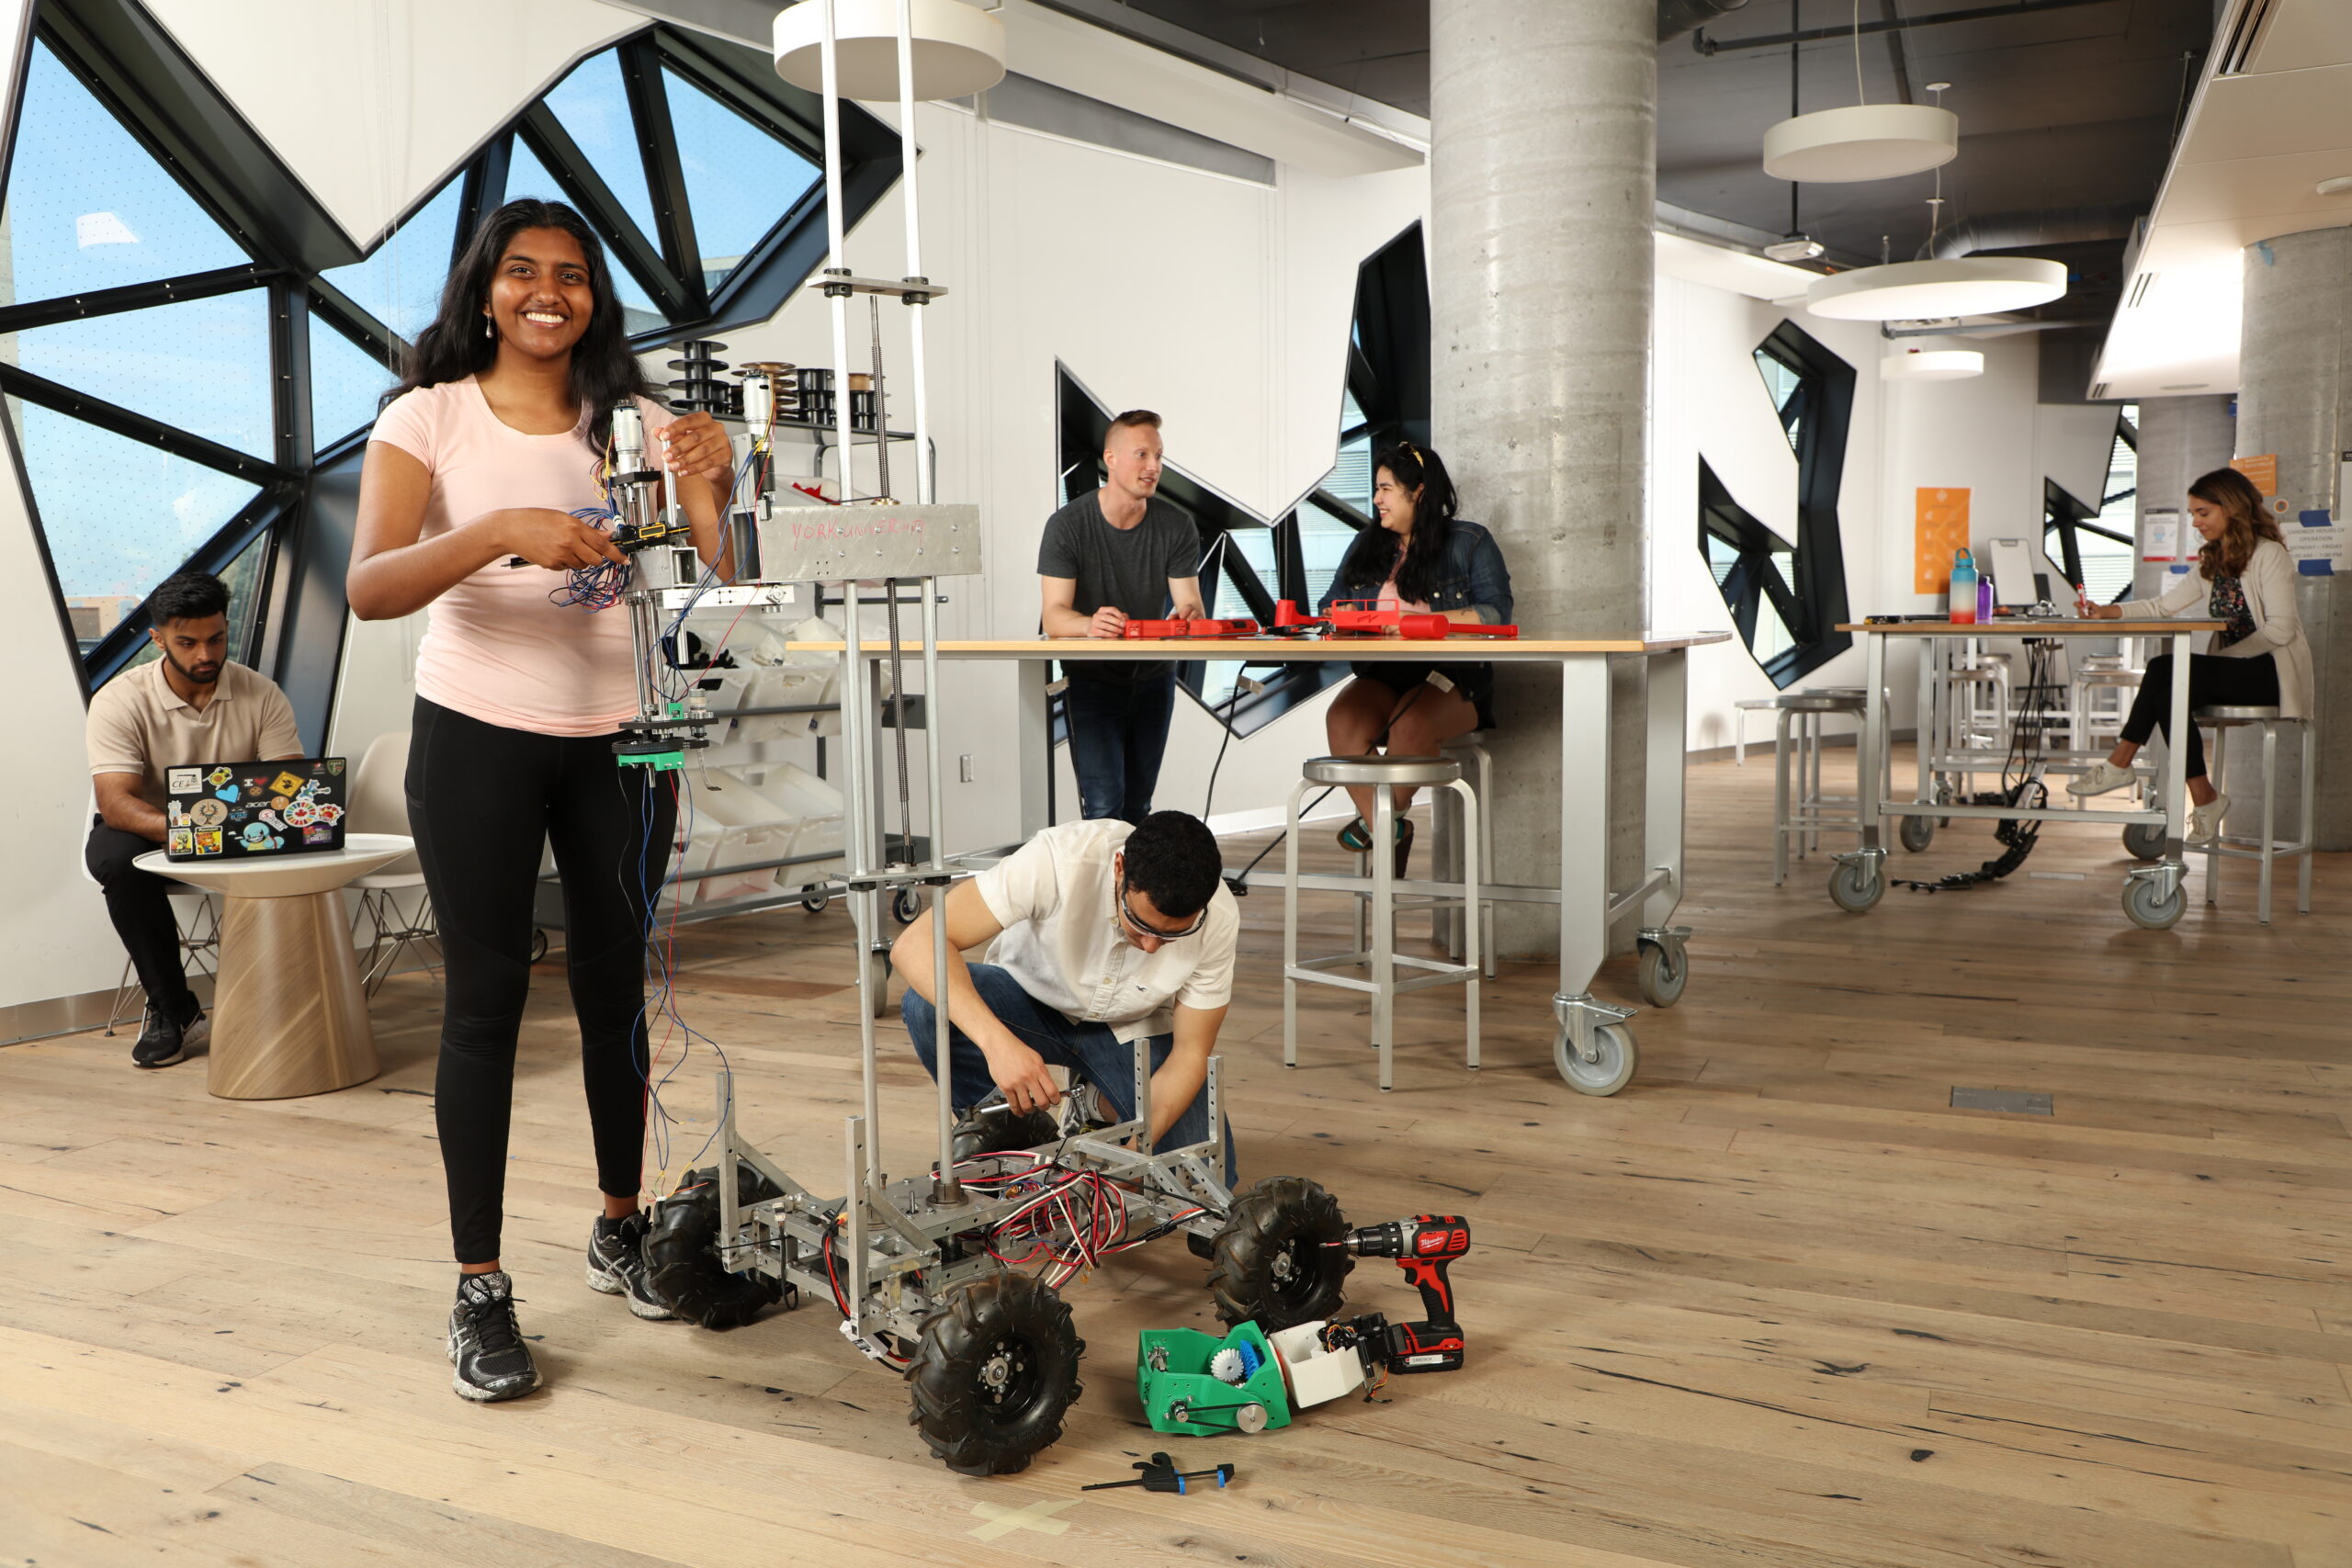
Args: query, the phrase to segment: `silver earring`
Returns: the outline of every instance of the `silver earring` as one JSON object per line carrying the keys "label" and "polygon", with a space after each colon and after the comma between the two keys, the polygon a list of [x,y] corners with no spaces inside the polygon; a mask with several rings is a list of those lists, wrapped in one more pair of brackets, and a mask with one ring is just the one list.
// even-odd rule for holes
{"label": "silver earring", "polygon": [[483,321],[483,335],[486,340],[495,341],[494,320],[490,316],[485,314]]}

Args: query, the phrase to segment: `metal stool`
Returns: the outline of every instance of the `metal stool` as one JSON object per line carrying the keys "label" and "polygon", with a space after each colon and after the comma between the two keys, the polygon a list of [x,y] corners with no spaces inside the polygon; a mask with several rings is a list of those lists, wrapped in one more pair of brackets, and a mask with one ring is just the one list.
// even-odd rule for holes
{"label": "metal stool", "polygon": [[[1385,1093],[1392,1088],[1394,1002],[1398,993],[1458,981],[1465,985],[1466,1066],[1478,1066],[1482,920],[1465,920],[1466,962],[1459,964],[1400,955],[1395,952],[1394,791],[1398,788],[1446,788],[1459,796],[1466,842],[1482,842],[1479,802],[1455,761],[1442,757],[1320,757],[1307,761],[1287,804],[1284,840],[1283,990],[1283,1063],[1296,1066],[1296,986],[1303,981],[1367,993],[1372,997],[1374,1043],[1379,1057],[1379,1087]],[[1298,953],[1298,852],[1301,805],[1307,789],[1317,786],[1368,786],[1374,792],[1375,808],[1371,829],[1370,936],[1354,951],[1301,961]],[[1458,883],[1412,883],[1412,890],[1460,899],[1464,908],[1482,908],[1478,865],[1472,863]],[[1335,968],[1368,964],[1370,979],[1328,973]],[[1396,978],[1399,965],[1424,972],[1410,978]]]}
{"label": "metal stool", "polygon": [[[1475,842],[1477,858],[1476,879],[1482,886],[1493,883],[1492,758],[1473,732],[1446,742],[1441,750],[1446,758],[1467,764],[1464,778],[1471,781],[1479,809],[1476,839],[1453,806],[1461,798],[1450,792],[1433,794],[1430,803],[1433,830],[1432,871],[1437,881],[1461,880],[1463,846]],[[1462,900],[1440,896],[1428,900],[1432,913],[1431,935],[1452,961],[1462,962],[1465,956],[1462,923]],[[1481,905],[1481,934],[1485,977],[1494,978],[1496,970],[1492,904]]]}
{"label": "metal stool", "polygon": [[[1818,846],[1819,833],[1826,829],[1860,832],[1859,807],[1853,797],[1826,795],[1821,787],[1823,726],[1826,716],[1849,716],[1860,727],[1867,705],[1862,687],[1835,687],[1785,693],[1773,701],[1778,713],[1775,772],[1775,886],[1781,885],[1787,876],[1790,838],[1797,838],[1799,859]],[[1891,750],[1883,765],[1883,795],[1891,796]],[[1857,807],[1854,815],[1837,815],[1826,808],[1836,806]],[[1795,796],[1792,799],[1791,778],[1792,760],[1796,774]]]}
{"label": "metal stool", "polygon": [[[2217,903],[2219,860],[2247,859],[2259,863],[2258,920],[2269,924],[2274,859],[2282,855],[2300,859],[2297,912],[2309,914],[2315,833],[2314,807],[2316,777],[2314,736],[2304,720],[2281,717],[2276,706],[2215,706],[2194,710],[2191,722],[2216,731],[2209,772],[2217,782],[2223,777],[2229,733],[2233,728],[2258,726],[2262,731],[2262,819],[2259,838],[2223,834],[2208,845],[2188,845],[2186,853],[2206,855],[2206,904]],[[2275,840],[2275,790],[2278,730],[2283,725],[2301,729],[2300,818],[2296,840],[2283,844]]]}

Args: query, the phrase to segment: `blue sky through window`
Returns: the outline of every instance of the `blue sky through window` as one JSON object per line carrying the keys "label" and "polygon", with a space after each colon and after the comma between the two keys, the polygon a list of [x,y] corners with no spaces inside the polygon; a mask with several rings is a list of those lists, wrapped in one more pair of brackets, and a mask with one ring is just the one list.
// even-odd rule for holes
{"label": "blue sky through window", "polygon": [[322,449],[374,420],[380,393],[394,383],[391,372],[315,313],[310,319],[312,432],[315,447]]}
{"label": "blue sky through window", "polygon": [[267,459],[274,452],[267,297],[257,289],[58,323],[0,336],[0,352],[28,372],[235,449]]}
{"label": "blue sky through window", "polygon": [[251,260],[42,43],[34,42],[6,198],[7,243],[0,251],[0,303],[20,303],[242,265]]}
{"label": "blue sky through window", "polygon": [[792,148],[665,67],[664,85],[707,285],[714,288],[803,196],[819,176],[819,170]]}
{"label": "blue sky through window", "polygon": [[[616,52],[607,51],[586,59],[546,96],[544,101],[649,241],[660,234],[642,160]],[[509,188],[525,195],[511,182]]]}
{"label": "blue sky through window", "polygon": [[432,321],[452,260],[461,182],[455,177],[364,261],[322,273],[321,277],[403,339],[411,339]]}
{"label": "blue sky through window", "polygon": [[10,399],[25,463],[62,591],[68,599],[141,598],[182,564],[258,491],[255,485],[90,425],[57,412]]}

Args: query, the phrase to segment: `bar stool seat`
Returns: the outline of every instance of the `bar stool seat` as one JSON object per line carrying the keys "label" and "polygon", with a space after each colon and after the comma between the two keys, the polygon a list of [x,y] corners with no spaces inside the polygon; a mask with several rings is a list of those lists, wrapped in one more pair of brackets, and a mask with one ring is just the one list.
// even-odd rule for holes
{"label": "bar stool seat", "polygon": [[[1781,886],[1787,877],[1790,839],[1796,839],[1800,859],[1826,828],[1860,831],[1859,817],[1827,812],[1828,806],[1852,803],[1851,797],[1826,795],[1821,785],[1822,721],[1830,716],[1844,716],[1860,724],[1867,705],[1863,687],[1823,687],[1783,693],[1771,702],[1778,714],[1775,768],[1774,886]],[[1792,765],[1797,782],[1792,797],[1791,780]]]}
{"label": "bar stool seat", "polygon": [[[2216,731],[2210,770],[2218,789],[2225,777],[2229,732],[2234,728],[2257,728],[2263,732],[2260,836],[2221,834],[2208,843],[2188,845],[2186,853],[2206,855],[2206,904],[2217,904],[2219,863],[2222,859],[2247,859],[2258,863],[2257,918],[2260,923],[2269,924],[2274,863],[2280,855],[2299,859],[2298,913],[2309,914],[2315,835],[2316,748],[2312,732],[2302,719],[2282,717],[2275,705],[2213,705],[2192,710],[2192,723]],[[2300,814],[2295,840],[2282,842],[2276,838],[2277,736],[2281,726],[2294,726],[2301,731]]]}
{"label": "bar stool seat", "polygon": [[[1458,797],[1465,844],[1481,844],[1480,803],[1454,759],[1403,756],[1333,757],[1309,760],[1287,802],[1284,836],[1283,970],[1283,1060],[1285,1067],[1296,1066],[1298,984],[1319,984],[1366,993],[1372,998],[1373,1043],[1378,1053],[1379,1087],[1385,1093],[1393,1088],[1394,1005],[1397,994],[1434,985],[1460,983],[1465,987],[1466,1066],[1479,1066],[1479,986],[1482,969],[1481,919],[1464,919],[1465,961],[1460,964],[1398,954],[1395,950],[1397,881],[1394,874],[1395,791],[1407,787],[1448,790]],[[1369,787],[1375,795],[1369,878],[1348,878],[1368,899],[1369,937],[1351,951],[1301,960],[1298,949],[1299,851],[1302,801],[1309,788]],[[1463,857],[1464,871],[1457,881],[1408,882],[1408,891],[1457,900],[1467,911],[1482,911],[1480,855],[1474,850]],[[1367,967],[1369,978],[1332,971]],[[1399,967],[1419,972],[1399,979]]]}

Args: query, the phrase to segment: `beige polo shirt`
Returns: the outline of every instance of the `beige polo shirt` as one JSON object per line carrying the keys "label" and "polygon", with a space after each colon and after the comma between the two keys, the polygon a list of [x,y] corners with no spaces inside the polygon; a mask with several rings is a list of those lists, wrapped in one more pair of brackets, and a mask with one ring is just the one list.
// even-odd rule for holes
{"label": "beige polo shirt", "polygon": [[212,699],[200,711],[182,701],[164,678],[164,661],[159,658],[117,677],[95,694],[87,715],[86,736],[90,773],[131,773],[141,774],[141,796],[160,811],[165,806],[167,768],[190,764],[291,759],[304,754],[292,707],[282,691],[266,677],[234,661],[224,661]]}
{"label": "beige polo shirt", "polygon": [[977,874],[973,884],[1003,930],[992,944],[988,960],[1008,970],[1030,996],[1074,1021],[1106,1023],[1121,1042],[1170,1032],[1176,1005],[1204,1010],[1226,1007],[1230,1001],[1238,923],[1237,904],[1227,886],[1217,886],[1200,931],[1146,954],[1126,939],[1117,908],[1113,861],[1133,829],[1121,819],[1098,819],[1061,824],[1043,830],[1006,859]]}

